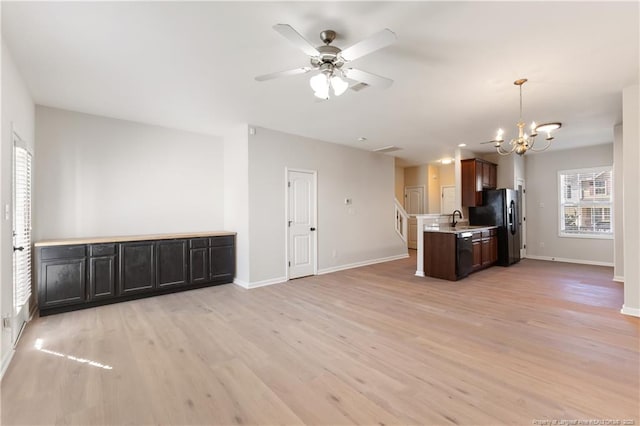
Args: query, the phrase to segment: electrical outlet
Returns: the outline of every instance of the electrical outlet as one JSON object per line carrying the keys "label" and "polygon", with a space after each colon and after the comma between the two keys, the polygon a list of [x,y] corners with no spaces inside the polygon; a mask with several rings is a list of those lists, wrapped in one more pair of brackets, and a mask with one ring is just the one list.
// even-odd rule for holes
{"label": "electrical outlet", "polygon": [[352,203],[352,199],[350,198],[345,198],[344,201],[345,205],[351,205]]}
{"label": "electrical outlet", "polygon": [[11,317],[9,316],[7,316],[2,318],[2,327],[5,328],[11,328]]}
{"label": "electrical outlet", "polygon": [[545,243],[544,242],[540,242],[539,245],[540,248],[544,248],[545,247]]}

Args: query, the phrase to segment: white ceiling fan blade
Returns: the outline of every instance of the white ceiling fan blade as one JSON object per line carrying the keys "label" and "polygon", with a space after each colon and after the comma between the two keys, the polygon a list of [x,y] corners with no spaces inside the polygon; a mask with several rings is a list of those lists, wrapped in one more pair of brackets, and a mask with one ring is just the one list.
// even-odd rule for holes
{"label": "white ceiling fan blade", "polygon": [[278,78],[283,77],[290,76],[307,73],[307,72],[311,71],[311,67],[304,67],[278,72],[262,75],[255,77],[255,80],[260,81],[264,81]]}
{"label": "white ceiling fan blade", "polygon": [[287,24],[277,24],[273,26],[274,31],[275,30],[290,41],[300,49],[306,54],[310,56],[318,56],[319,54],[318,50],[308,41],[289,25]]}
{"label": "white ceiling fan blade", "polygon": [[364,83],[370,86],[381,88],[387,88],[391,86],[393,82],[393,80],[360,70],[358,69],[351,68],[347,69],[342,70],[345,76],[349,79]]}
{"label": "white ceiling fan blade", "polygon": [[397,37],[395,33],[388,29],[384,29],[370,37],[357,43],[346,49],[342,50],[341,55],[342,58],[347,61],[352,61],[391,44],[396,41]]}

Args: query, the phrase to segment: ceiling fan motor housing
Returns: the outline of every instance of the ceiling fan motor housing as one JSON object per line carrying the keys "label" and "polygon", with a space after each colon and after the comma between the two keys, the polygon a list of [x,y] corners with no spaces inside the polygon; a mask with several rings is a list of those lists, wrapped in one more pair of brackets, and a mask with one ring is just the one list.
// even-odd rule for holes
{"label": "ceiling fan motor housing", "polygon": [[325,45],[323,46],[319,46],[317,49],[320,54],[316,57],[311,57],[310,61],[313,67],[317,68],[324,64],[328,63],[333,65],[334,67],[339,68],[343,66],[345,62],[339,55],[341,49],[334,46]]}

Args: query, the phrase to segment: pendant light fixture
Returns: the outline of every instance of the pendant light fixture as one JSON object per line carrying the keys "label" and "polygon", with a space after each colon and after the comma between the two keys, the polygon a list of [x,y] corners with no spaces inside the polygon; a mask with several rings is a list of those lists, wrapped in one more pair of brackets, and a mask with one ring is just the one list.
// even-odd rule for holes
{"label": "pendant light fixture", "polygon": [[[518,136],[510,140],[508,148],[503,146],[504,140],[504,130],[498,129],[495,139],[487,143],[492,143],[500,155],[508,155],[514,152],[519,155],[523,155],[528,151],[543,151],[549,148],[553,139],[552,132],[558,129],[563,125],[559,122],[546,123],[538,125],[534,122],[531,123],[530,128],[531,134],[529,135],[524,131],[525,123],[522,118],[522,87],[528,80],[525,78],[514,81],[514,84],[519,86],[520,94],[520,117],[517,124],[518,130]],[[546,144],[542,149],[535,145],[536,138],[539,132],[546,133]]]}

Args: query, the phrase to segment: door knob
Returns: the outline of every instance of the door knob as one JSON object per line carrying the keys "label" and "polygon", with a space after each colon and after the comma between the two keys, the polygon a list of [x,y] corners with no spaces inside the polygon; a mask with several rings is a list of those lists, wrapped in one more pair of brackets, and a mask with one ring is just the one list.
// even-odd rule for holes
{"label": "door knob", "polygon": [[24,249],[24,247],[20,246],[22,247],[13,247],[13,250],[16,251],[23,251]]}
{"label": "door knob", "polygon": [[314,231],[317,229],[315,227],[311,227],[310,230],[310,231]]}

